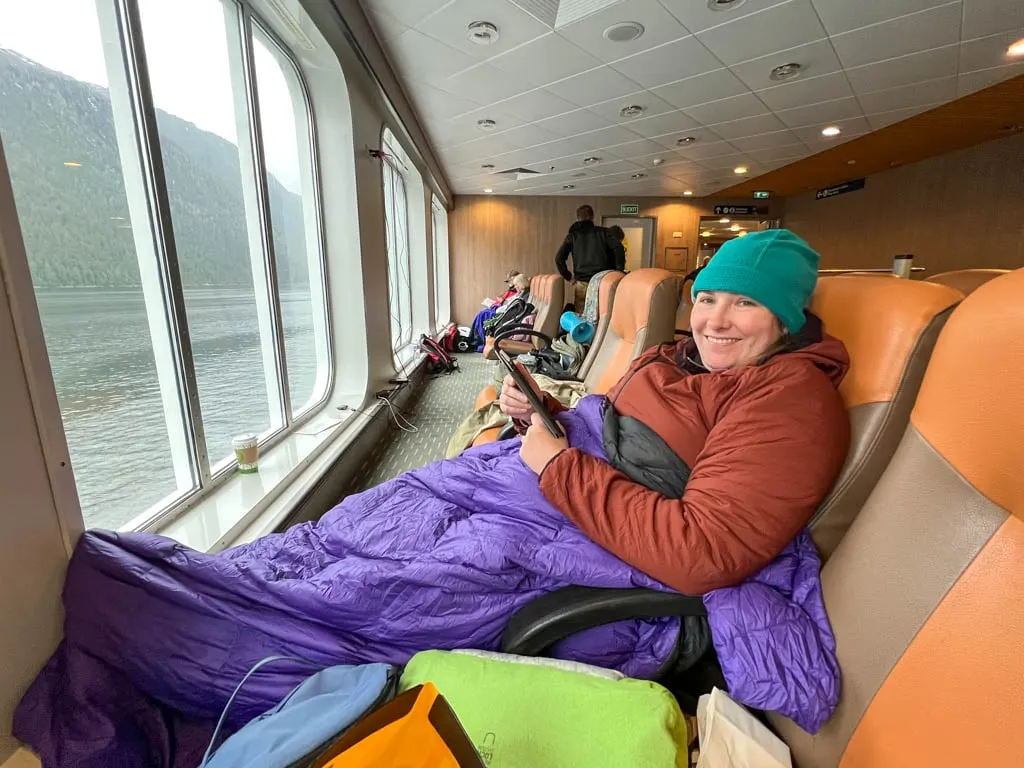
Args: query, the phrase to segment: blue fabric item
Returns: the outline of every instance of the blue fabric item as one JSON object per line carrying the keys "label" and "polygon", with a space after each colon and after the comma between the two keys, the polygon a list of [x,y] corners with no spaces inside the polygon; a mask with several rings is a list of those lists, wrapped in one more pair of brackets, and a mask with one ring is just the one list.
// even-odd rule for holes
{"label": "blue fabric item", "polygon": [[333,666],[312,675],[289,694],[276,706],[254,719],[224,742],[202,768],[286,768],[302,758],[309,756],[347,729],[373,707],[391,697],[397,672],[392,666],[380,663],[357,666]]}
{"label": "blue fabric item", "polygon": [[692,291],[694,298],[699,291],[722,291],[743,295],[760,303],[772,312],[790,333],[796,333],[803,327],[805,320],[804,310],[815,288],[820,257],[807,242],[785,228],[748,233],[745,237],[733,239],[723,244],[694,280]]}
{"label": "blue fabric item", "polygon": [[472,327],[473,333],[473,339],[478,341],[476,352],[482,352],[484,347],[484,340],[486,334],[484,330],[484,322],[494,317],[497,311],[497,307],[484,308],[475,316]]}
{"label": "blue fabric item", "polygon": [[[40,753],[46,766],[172,766],[178,754],[193,753],[177,721],[217,718],[238,681],[257,662],[269,655],[298,656],[320,666],[374,662],[403,664],[420,649],[496,648],[512,613],[537,597],[564,586],[666,588],[590,540],[541,495],[536,475],[519,460],[519,438],[466,450],[460,457],[431,464],[344,500],[320,519],[210,556],[157,535],[87,531],[71,557],[64,594],[65,640],[23,699],[15,714],[14,735]],[[816,555],[799,542],[749,583],[707,595],[728,687],[742,703],[766,701],[807,729],[835,706],[838,676],[834,644],[821,598]],[[677,645],[678,618],[619,622],[580,633],[554,646],[554,656],[621,670],[632,677],[651,677]],[[303,679],[292,670],[268,670],[245,684],[230,713],[236,726],[267,710]],[[560,416],[571,445],[602,459],[603,397],[591,396]],[[773,624],[772,632],[756,632],[759,621]],[[68,682],[65,670],[84,670]],[[738,627],[731,635],[723,620]]]}

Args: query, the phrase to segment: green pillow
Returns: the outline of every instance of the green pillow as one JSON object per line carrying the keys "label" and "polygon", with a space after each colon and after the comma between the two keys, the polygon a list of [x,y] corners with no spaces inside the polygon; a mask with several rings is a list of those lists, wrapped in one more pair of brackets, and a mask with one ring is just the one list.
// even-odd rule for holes
{"label": "green pillow", "polygon": [[489,768],[620,768],[627,766],[682,768],[687,767],[687,731],[684,718],[672,694],[657,683],[626,678],[605,670],[544,660],[477,652],[425,651],[410,659],[400,682],[403,691],[429,681],[434,683],[453,709]]}

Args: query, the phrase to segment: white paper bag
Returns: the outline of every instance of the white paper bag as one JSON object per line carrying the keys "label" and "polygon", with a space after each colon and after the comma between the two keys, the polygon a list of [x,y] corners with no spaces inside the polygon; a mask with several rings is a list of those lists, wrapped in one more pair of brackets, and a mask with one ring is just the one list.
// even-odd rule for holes
{"label": "white paper bag", "polygon": [[697,718],[700,743],[700,754],[696,768],[793,768],[789,747],[743,707],[730,698],[724,691],[714,687],[712,693],[701,696],[698,703]]}

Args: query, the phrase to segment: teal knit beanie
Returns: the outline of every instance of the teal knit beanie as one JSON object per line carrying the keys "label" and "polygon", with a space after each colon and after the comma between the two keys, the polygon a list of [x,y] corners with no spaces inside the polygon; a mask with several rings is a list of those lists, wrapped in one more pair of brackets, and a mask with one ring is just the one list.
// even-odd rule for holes
{"label": "teal knit beanie", "polygon": [[702,291],[723,291],[743,295],[763,305],[775,315],[790,333],[797,333],[805,323],[804,310],[816,286],[819,255],[802,239],[785,228],[754,232],[724,243],[696,278],[693,285],[693,296]]}

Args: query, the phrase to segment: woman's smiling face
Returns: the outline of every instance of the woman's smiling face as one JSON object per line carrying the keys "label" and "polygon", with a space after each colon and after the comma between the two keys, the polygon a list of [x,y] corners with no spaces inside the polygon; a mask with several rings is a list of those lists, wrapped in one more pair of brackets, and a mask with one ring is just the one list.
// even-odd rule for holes
{"label": "woman's smiling face", "polygon": [[710,371],[724,370],[753,363],[763,356],[782,335],[782,328],[777,318],[764,306],[749,298],[738,294],[721,291],[701,291],[696,296],[691,316],[691,330],[703,363]]}

